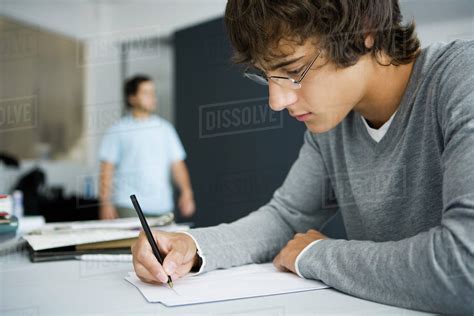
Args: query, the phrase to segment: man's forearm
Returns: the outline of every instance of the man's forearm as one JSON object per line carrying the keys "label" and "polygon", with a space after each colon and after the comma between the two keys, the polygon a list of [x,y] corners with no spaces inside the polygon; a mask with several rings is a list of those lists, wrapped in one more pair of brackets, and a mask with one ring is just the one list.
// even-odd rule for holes
{"label": "man's forearm", "polygon": [[243,218],[228,224],[223,224],[213,227],[193,229],[189,232],[195,239],[199,245],[205,258],[203,272],[219,268],[226,268],[250,263],[271,262],[285,244],[293,237],[296,232],[305,232],[309,229],[320,229],[325,222],[336,213],[337,209],[333,207],[323,207],[330,204],[325,200],[326,196],[317,193],[323,192],[323,188],[327,187],[324,164],[319,154],[319,149],[308,131],[305,135],[305,142],[296,161],[291,168],[282,186],[277,190],[269,203]]}
{"label": "man's forearm", "polygon": [[269,262],[293,235],[293,231],[282,219],[277,216],[270,210],[271,206],[265,206],[260,209],[230,224],[221,224],[213,227],[199,228],[193,229],[187,232],[193,236],[202,251],[201,255],[205,258],[205,265],[201,271],[204,272],[220,268],[228,268],[253,263]]}
{"label": "man's forearm", "polygon": [[175,183],[179,189],[181,194],[185,194],[192,195],[193,193],[189,175],[189,173],[185,164],[184,161],[178,161],[180,162],[175,162],[172,166],[172,172],[173,178]]}
{"label": "man's forearm", "polygon": [[446,229],[441,226],[407,239],[391,242],[352,241],[340,240],[322,240],[316,243],[302,255],[299,261],[299,270],[302,276],[306,278],[320,280],[333,287],[344,292],[366,299],[388,304],[426,311],[454,314],[474,313],[474,284],[473,257],[468,248],[457,242],[455,237]]}
{"label": "man's forearm", "polygon": [[99,199],[101,206],[111,205],[112,186],[113,178],[113,165],[108,163],[101,163],[100,180],[99,195]]}
{"label": "man's forearm", "polygon": [[201,272],[209,271],[220,268],[227,268],[252,263],[270,262],[293,236],[297,232],[306,232],[309,228],[320,227],[333,215],[333,210],[322,209],[315,213],[311,213],[302,211],[298,212],[288,206],[284,201],[286,197],[285,190],[280,188],[275,194],[272,200],[266,205],[244,217],[229,224],[222,224],[212,227],[192,229],[187,232],[193,236],[201,251],[200,255],[205,256],[205,265]]}

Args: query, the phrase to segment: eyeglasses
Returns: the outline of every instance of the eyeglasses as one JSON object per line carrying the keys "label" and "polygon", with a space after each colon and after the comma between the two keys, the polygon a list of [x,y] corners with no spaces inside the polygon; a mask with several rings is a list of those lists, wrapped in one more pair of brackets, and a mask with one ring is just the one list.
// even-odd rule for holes
{"label": "eyeglasses", "polygon": [[267,76],[264,72],[259,69],[253,68],[248,67],[245,71],[243,75],[247,78],[261,85],[268,85],[269,78],[274,81],[274,82],[283,87],[293,89],[300,89],[302,85],[301,83],[312,66],[321,54],[321,50],[318,50],[318,54],[316,56],[311,62],[304,70],[298,80],[289,77],[279,76]]}

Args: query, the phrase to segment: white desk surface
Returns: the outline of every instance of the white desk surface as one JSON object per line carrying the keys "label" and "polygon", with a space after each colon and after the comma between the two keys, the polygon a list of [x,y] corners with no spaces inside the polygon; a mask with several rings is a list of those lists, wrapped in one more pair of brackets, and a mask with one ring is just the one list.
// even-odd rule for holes
{"label": "white desk surface", "polygon": [[111,262],[60,261],[56,262],[34,263],[30,262],[25,251],[17,252],[0,256],[0,315],[143,315],[230,315],[269,315],[273,316],[290,315],[339,314],[362,315],[405,315],[422,313],[380,304],[353,297],[331,289],[222,302],[169,308],[159,304],[148,303],[135,287],[123,279],[127,272],[134,270],[131,263]]}

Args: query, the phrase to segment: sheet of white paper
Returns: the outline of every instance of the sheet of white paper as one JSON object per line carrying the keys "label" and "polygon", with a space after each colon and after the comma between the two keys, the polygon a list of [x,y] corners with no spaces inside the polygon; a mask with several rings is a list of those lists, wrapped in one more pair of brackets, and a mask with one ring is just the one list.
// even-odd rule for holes
{"label": "sheet of white paper", "polygon": [[138,279],[134,272],[130,272],[125,279],[135,286],[150,303],[161,303],[167,306],[176,306],[203,303],[272,295],[306,291],[328,288],[328,286],[319,281],[303,279],[293,273],[287,272],[280,272],[270,263],[264,264],[253,264],[222,270],[215,270],[196,276],[191,275],[175,280],[173,289],[170,289],[166,284],[160,285],[156,285],[145,283]]}

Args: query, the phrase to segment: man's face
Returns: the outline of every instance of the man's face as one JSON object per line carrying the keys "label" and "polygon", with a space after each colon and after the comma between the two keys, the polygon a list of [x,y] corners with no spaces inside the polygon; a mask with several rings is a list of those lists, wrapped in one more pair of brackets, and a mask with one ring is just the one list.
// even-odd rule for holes
{"label": "man's face", "polygon": [[129,100],[133,107],[140,110],[152,113],[156,108],[157,98],[156,100],[155,86],[152,81],[145,81],[139,85],[137,93],[129,98]]}
{"label": "man's face", "polygon": [[[302,82],[302,88],[295,90],[283,87],[269,79],[269,103],[271,108],[276,111],[287,109],[290,115],[303,122],[311,132],[322,133],[330,130],[340,123],[352,109],[362,102],[367,90],[368,82],[372,68],[370,55],[363,56],[356,64],[350,67],[337,69],[334,63],[328,61],[323,50],[321,55],[314,63]],[[264,68],[269,70],[271,65],[275,65],[285,61],[300,59],[289,65],[267,72],[267,76],[284,76],[298,79],[304,70],[316,56],[318,52],[317,48],[308,40],[304,45],[297,45],[293,43],[281,43],[280,50],[290,55],[280,60],[276,60]]]}

